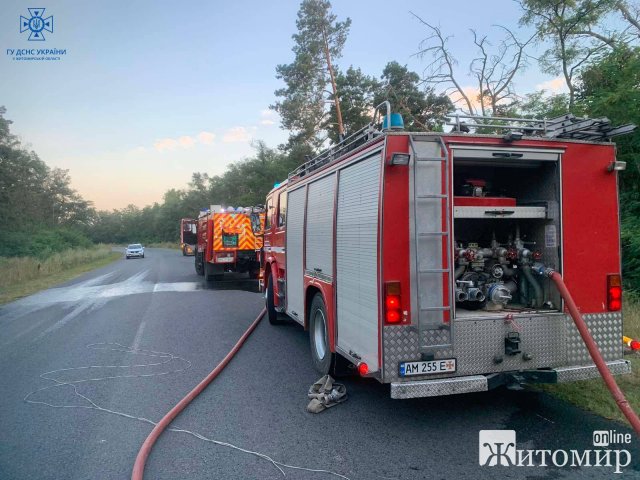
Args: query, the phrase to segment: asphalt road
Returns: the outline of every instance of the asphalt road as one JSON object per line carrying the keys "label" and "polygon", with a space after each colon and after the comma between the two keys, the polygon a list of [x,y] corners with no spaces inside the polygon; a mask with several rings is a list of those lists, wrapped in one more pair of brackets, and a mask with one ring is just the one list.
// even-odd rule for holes
{"label": "asphalt road", "polygon": [[[193,259],[171,250],[149,249],[144,260],[118,261],[61,286],[0,307],[0,479],[129,479],[136,453],[153,426],[143,420],[157,421],[207,374],[228,351],[262,308],[262,299],[250,281],[230,281],[215,289],[208,288],[194,272]],[[268,456],[276,461],[304,468],[329,470],[353,479],[567,478],[640,478],[640,451],[637,440],[629,447],[633,462],[618,476],[609,467],[478,467],[478,431],[506,429],[517,431],[518,449],[591,449],[593,430],[630,430],[584,412],[542,393],[499,390],[487,393],[428,399],[390,400],[388,388],[372,380],[345,378],[349,400],[316,416],[305,412],[307,389],[317,378],[309,359],[307,334],[295,324],[273,327],[265,319],[221,376],[173,423],[175,427]],[[283,479],[279,470],[266,459],[181,432],[164,432],[147,463],[146,479]],[[340,478],[326,473],[284,468],[288,479],[332,479]]]}

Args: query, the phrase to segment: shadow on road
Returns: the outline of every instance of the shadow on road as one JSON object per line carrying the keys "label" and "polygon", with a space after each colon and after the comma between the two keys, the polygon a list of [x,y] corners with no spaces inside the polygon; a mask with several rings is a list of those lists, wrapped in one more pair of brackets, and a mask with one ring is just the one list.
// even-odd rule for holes
{"label": "shadow on road", "polygon": [[236,290],[245,291],[253,293],[259,293],[258,282],[255,280],[244,277],[236,277],[228,276],[230,277],[225,279],[211,282],[207,282],[202,279],[200,290]]}

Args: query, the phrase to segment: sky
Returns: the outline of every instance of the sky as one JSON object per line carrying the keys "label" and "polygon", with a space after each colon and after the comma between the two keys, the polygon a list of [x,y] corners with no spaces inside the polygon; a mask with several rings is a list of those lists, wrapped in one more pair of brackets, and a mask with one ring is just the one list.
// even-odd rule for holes
{"label": "sky", "polygon": [[[275,77],[275,65],[293,61],[291,49],[299,0],[257,1],[253,0],[172,2],[166,1],[42,1],[43,19],[53,15],[53,33],[45,32],[45,42],[28,41],[30,31],[20,33],[20,16],[30,17],[31,2],[3,0],[0,10],[0,105],[7,106],[6,118],[13,120],[12,130],[49,165],[70,170],[74,188],[99,209],[121,208],[131,204],[142,206],[162,201],[163,193],[171,188],[185,188],[194,171],[221,175],[228,164],[253,154],[252,142],[259,139],[274,147],[286,140],[288,133],[280,128],[278,116],[268,108],[275,100],[274,91],[283,85]],[[469,28],[499,36],[492,24],[512,26],[524,39],[532,33],[516,25],[520,16],[519,6],[511,0],[429,2],[422,0],[333,0],[333,10],[340,20],[350,16],[353,24],[341,58],[335,63],[345,70],[350,64],[378,77],[387,62],[395,60],[422,74],[428,62],[414,56],[427,31],[409,12],[413,11],[451,36],[449,44],[459,61],[458,72],[471,89],[472,79],[464,76],[474,55]],[[562,82],[542,74],[534,63],[515,80],[518,94],[542,88],[559,89]],[[60,61],[17,61],[6,51],[31,48],[66,49]]]}

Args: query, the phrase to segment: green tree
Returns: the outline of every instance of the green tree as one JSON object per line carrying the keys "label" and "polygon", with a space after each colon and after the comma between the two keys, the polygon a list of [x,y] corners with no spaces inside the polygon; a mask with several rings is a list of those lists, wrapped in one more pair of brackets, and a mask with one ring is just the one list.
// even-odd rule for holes
{"label": "green tree", "polygon": [[0,108],[0,255],[35,255],[42,258],[60,250],[88,245],[88,239],[80,232],[93,223],[95,215],[91,203],[83,199],[71,186],[71,180],[68,171],[57,168],[50,169],[38,156],[35,152],[27,150],[10,131],[11,121],[5,118],[6,111],[5,107]]}
{"label": "green tree", "polygon": [[539,41],[546,43],[550,46],[539,58],[539,63],[543,71],[555,75],[561,74],[569,90],[569,108],[573,109],[578,88],[578,79],[583,68],[588,65],[592,57],[605,49],[615,46],[619,39],[619,35],[606,33],[601,25],[602,20],[608,15],[615,11],[619,2],[615,0],[519,0],[524,12],[519,23],[526,25],[530,25],[535,27]]}
{"label": "green tree", "polygon": [[[291,131],[289,146],[299,142],[317,149],[327,140],[328,95],[333,96],[334,106],[338,96],[332,80],[331,61],[340,58],[348,33],[351,21],[347,18],[344,22],[337,21],[337,17],[331,12],[331,3],[327,0],[305,0],[301,3],[296,23],[298,32],[293,35],[294,45],[292,49],[294,53],[294,61],[289,64],[281,64],[276,67],[277,78],[284,81],[285,87],[275,91],[278,99],[272,108],[280,114],[283,128]],[[334,118],[330,123],[337,123],[338,119]]]}
{"label": "green tree", "polygon": [[422,89],[420,77],[417,73],[409,71],[407,67],[394,61],[388,63],[383,70],[381,85],[374,97],[374,104],[377,105],[386,100],[390,101],[393,111],[403,115],[406,130],[441,130],[444,115],[454,109],[452,102],[446,95],[435,93],[433,89]]}
{"label": "green tree", "polygon": [[558,117],[569,112],[569,98],[567,94],[558,94],[548,95],[546,91],[542,90],[536,92],[525,94],[522,99],[509,106],[509,109],[504,116],[541,119]]}
{"label": "green tree", "polygon": [[[612,51],[591,65],[582,73],[578,95],[578,99],[581,109],[591,117],[607,117],[615,124],[633,123],[640,126],[640,47],[631,48],[623,46]],[[616,139],[619,159],[627,162],[627,170],[620,176],[620,187],[623,195],[632,195],[640,199],[640,162],[638,158],[640,151],[640,131],[636,130],[633,134],[621,136]],[[640,208],[633,213],[640,219]]]}
{"label": "green tree", "polygon": [[[591,117],[607,117],[615,124],[633,123],[640,126],[640,48],[620,46],[597,60],[582,72],[577,101],[582,110]],[[627,165],[626,171],[619,173],[620,200],[622,221],[623,277],[628,289],[640,295],[640,131],[636,130],[631,134],[616,138],[618,160],[625,161]]]}
{"label": "green tree", "polygon": [[[375,94],[380,88],[380,82],[374,78],[363,73],[361,69],[350,66],[346,72],[338,72],[336,78],[337,89],[340,96],[340,102],[345,133],[347,136],[367,125],[371,120],[371,115]],[[330,114],[327,126],[331,140],[335,143],[339,141],[340,135],[337,123],[331,121],[336,118],[335,103],[330,106]]]}

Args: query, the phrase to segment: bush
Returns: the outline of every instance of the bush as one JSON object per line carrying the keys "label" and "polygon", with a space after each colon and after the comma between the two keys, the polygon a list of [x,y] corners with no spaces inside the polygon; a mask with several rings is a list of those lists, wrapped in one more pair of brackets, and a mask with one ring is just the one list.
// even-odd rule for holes
{"label": "bush", "polygon": [[68,228],[57,228],[55,229],[4,231],[0,232],[0,257],[35,257],[41,260],[47,259],[56,253],[75,248],[87,248],[91,247],[92,243],[87,236],[77,230]]}
{"label": "bush", "polygon": [[622,273],[626,291],[631,296],[638,298],[640,297],[640,225],[636,225],[630,222],[623,222],[621,232],[622,258]]}

